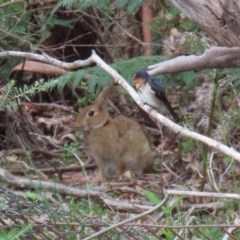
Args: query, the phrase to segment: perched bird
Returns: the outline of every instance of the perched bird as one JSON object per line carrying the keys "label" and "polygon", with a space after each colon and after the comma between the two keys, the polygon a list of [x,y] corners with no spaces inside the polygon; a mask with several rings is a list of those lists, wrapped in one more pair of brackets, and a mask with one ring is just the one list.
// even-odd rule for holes
{"label": "perched bird", "polygon": [[142,70],[136,72],[133,78],[135,87],[137,91],[139,96],[142,100],[142,101],[146,103],[160,112],[164,114],[165,112],[163,105],[163,103],[172,116],[175,122],[179,122],[179,117],[174,110],[169,102],[166,97],[165,90],[162,84],[155,78],[150,76],[146,71]]}

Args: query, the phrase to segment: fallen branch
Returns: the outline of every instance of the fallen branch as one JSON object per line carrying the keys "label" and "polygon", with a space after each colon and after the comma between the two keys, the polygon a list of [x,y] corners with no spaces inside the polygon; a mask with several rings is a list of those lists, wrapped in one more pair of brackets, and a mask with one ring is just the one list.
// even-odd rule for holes
{"label": "fallen branch", "polygon": [[[76,165],[71,165],[69,166],[60,167],[52,168],[53,167],[47,168],[41,168],[37,170],[41,172],[42,173],[49,174],[53,174],[58,172],[59,173],[72,172],[76,172],[76,171],[80,172],[83,168],[82,166]],[[26,169],[13,169],[15,170],[11,170],[12,175],[13,174],[22,175],[26,173],[26,171],[30,171],[29,169],[25,170]],[[83,167],[87,170],[91,169],[96,168],[96,164],[89,164]],[[35,171],[36,171],[36,169],[32,169]]]}
{"label": "fallen branch", "polygon": [[192,70],[196,70],[214,68],[240,67],[239,55],[240,57],[240,47],[234,47],[230,48],[224,47],[213,47],[206,50],[203,54],[199,56],[195,55],[185,56],[179,56],[175,58],[168,60],[162,62],[157,64],[151,65],[149,67],[150,70],[147,72],[151,75],[156,75],[166,73],[173,73]]}
{"label": "fallen branch", "polygon": [[163,193],[172,196],[179,196],[200,197],[218,198],[220,198],[225,199],[223,198],[235,199],[240,200],[240,194],[230,193],[223,193],[211,192],[207,192],[189,191],[185,191],[170,189],[165,189]]}
{"label": "fallen branch", "polygon": [[119,210],[128,212],[140,212],[145,211],[153,208],[151,207],[153,206],[146,205],[142,205],[134,202],[133,204],[131,201],[127,200],[119,199],[121,200],[113,199],[112,199],[108,197],[104,196],[105,197],[101,197],[102,201],[108,206],[110,206],[111,209],[115,209],[119,211]]}
{"label": "fallen branch", "polygon": [[[147,210],[151,210],[153,206],[142,205],[139,200],[139,203],[128,201],[119,200],[111,199],[108,195],[107,197],[106,191],[109,191],[109,186],[91,187],[91,189],[88,187],[81,189],[58,183],[40,180],[34,180],[21,177],[17,177],[13,175],[4,169],[0,168],[0,181],[4,182],[16,187],[20,188],[40,190],[46,192],[46,191],[55,192],[59,194],[81,198],[97,198],[112,209],[115,208],[119,211],[134,212],[141,212]],[[122,189],[127,192],[126,188]]]}
{"label": "fallen branch", "polygon": [[106,189],[107,188],[98,188],[98,190],[86,189],[80,189],[65,185],[48,181],[36,180],[28,179],[20,177],[17,177],[13,175],[7,171],[1,168],[0,169],[0,181],[2,181],[17,187],[22,188],[28,188],[40,189],[44,189],[45,191],[58,192],[59,194],[63,194],[78,197],[85,197],[83,198],[90,197],[100,197]]}

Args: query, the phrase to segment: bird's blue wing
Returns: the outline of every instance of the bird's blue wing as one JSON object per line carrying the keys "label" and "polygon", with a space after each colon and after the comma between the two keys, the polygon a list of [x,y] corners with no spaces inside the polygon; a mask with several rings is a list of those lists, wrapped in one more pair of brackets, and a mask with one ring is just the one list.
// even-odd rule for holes
{"label": "bird's blue wing", "polygon": [[165,101],[166,97],[165,96],[165,91],[164,87],[158,80],[158,79],[152,77],[148,79],[148,82],[151,88],[155,93],[157,97],[158,98],[163,101]]}

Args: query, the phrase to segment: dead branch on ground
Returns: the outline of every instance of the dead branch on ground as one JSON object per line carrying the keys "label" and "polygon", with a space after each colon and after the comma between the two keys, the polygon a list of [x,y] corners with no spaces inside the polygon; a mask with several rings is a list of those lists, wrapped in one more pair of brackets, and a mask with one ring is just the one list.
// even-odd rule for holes
{"label": "dead branch on ground", "polygon": [[19,177],[17,177],[13,175],[7,171],[1,168],[0,169],[0,181],[2,181],[17,187],[31,189],[31,188],[38,189],[43,189],[46,191],[56,192],[56,191],[61,194],[64,194],[81,198],[82,196],[83,198],[90,197],[100,197],[103,192],[104,189],[105,191],[105,188],[98,188],[98,190],[88,189],[82,189],[76,188],[62,184],[57,183],[48,181],[36,180]]}

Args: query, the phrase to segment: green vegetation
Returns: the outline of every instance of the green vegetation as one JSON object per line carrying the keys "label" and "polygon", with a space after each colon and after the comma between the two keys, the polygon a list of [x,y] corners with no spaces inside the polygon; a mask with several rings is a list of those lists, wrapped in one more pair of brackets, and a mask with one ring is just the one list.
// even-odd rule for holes
{"label": "green vegetation", "polygon": [[46,91],[46,87],[47,85],[44,81],[40,79],[39,81],[35,81],[31,86],[25,85],[21,87],[17,87],[14,80],[12,80],[1,89],[0,102],[0,111],[3,111],[5,108],[8,109],[16,110],[23,99],[28,101],[32,101],[30,99],[37,93]]}
{"label": "green vegetation", "polygon": [[24,226],[12,228],[11,227],[11,231],[7,230],[1,230],[0,235],[0,239],[9,240],[21,240],[25,233],[26,233],[30,230],[32,229],[33,225],[34,224],[27,224]]}

